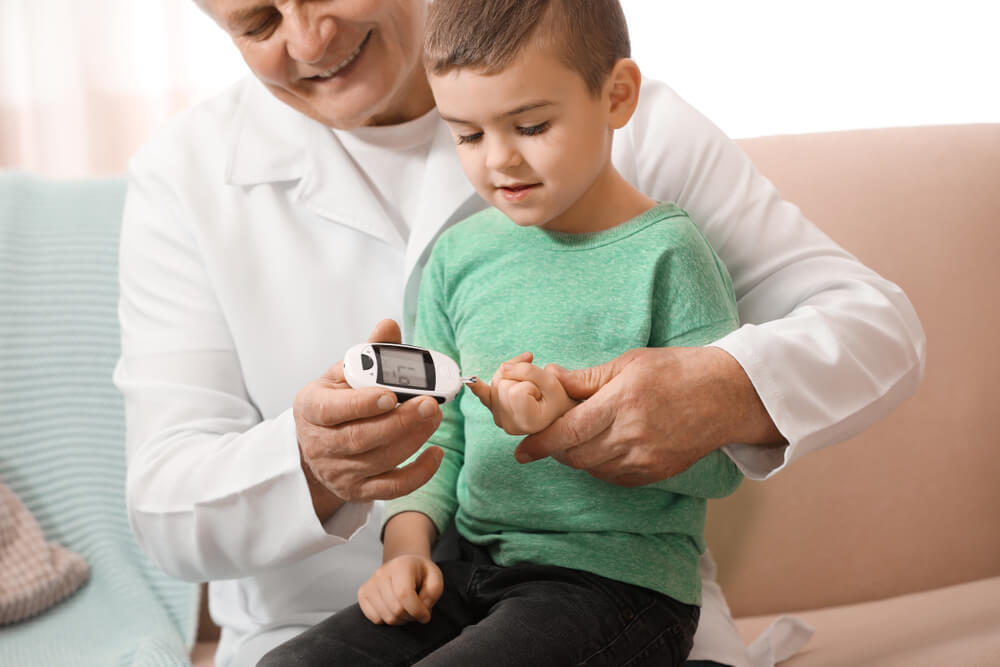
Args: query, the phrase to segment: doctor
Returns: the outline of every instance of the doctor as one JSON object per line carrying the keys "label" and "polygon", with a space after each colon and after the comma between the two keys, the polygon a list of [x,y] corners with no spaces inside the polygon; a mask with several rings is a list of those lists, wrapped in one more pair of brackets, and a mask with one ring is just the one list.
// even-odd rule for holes
{"label": "doctor", "polygon": [[[241,51],[254,76],[176,119],[138,153],[131,163],[121,242],[121,357],[114,376],[127,405],[128,514],[138,543],[166,572],[193,581],[210,581],[211,615],[223,629],[217,665],[251,665],[268,649],[354,600],[357,587],[380,562],[378,500],[401,495],[427,481],[439,462],[433,453],[398,468],[436,428],[441,413],[431,398],[411,401],[398,408],[380,389],[353,391],[345,386],[337,361],[348,347],[367,338],[396,341],[400,333],[386,316],[411,326],[422,263],[440,230],[485,206],[463,176],[447,128],[436,114],[419,59],[426,0],[199,0]],[[597,369],[569,373],[563,380],[579,397],[593,396],[548,430],[524,441],[517,455],[526,464],[547,455],[613,483],[635,485],[670,476],[719,446],[752,478],[767,478],[800,456],[853,435],[873,423],[915,390],[923,370],[924,334],[906,296],[830,241],[779,195],[732,142],[662,83],[646,81],[636,116],[615,138],[614,163],[639,188],[656,199],[677,201],[701,227],[732,273],[744,327],[707,348],[639,350]],[[706,556],[704,609],[692,659],[731,665],[749,664]]]}

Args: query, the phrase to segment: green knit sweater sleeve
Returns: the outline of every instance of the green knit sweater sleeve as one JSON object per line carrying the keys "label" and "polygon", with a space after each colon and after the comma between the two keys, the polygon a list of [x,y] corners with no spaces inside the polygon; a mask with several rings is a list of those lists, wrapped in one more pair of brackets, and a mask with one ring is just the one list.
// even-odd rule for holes
{"label": "green knit sweater sleeve", "polygon": [[[442,406],[443,417],[440,426],[413,458],[431,446],[442,447],[444,454],[440,468],[428,483],[406,496],[387,503],[382,525],[396,514],[406,511],[417,511],[425,514],[432,520],[440,535],[457,511],[457,483],[464,461],[464,427],[459,402],[463,391],[456,399]],[[446,236],[436,244],[424,272],[420,286],[414,344],[441,352],[456,360],[461,368],[461,359],[446,309],[448,297],[445,275],[448,242]]]}
{"label": "green knit sweater sleeve", "polygon": [[[654,297],[655,315],[651,328],[650,345],[657,347],[690,347],[707,345],[736,329],[739,325],[735,294],[727,269],[708,242],[693,223],[683,228],[683,241],[662,265],[660,271],[667,274],[667,279],[657,281],[658,286],[669,286],[669,290],[658,287]],[[661,489],[701,498],[720,498],[733,493],[744,478],[733,461],[718,449],[677,475],[655,484]]]}

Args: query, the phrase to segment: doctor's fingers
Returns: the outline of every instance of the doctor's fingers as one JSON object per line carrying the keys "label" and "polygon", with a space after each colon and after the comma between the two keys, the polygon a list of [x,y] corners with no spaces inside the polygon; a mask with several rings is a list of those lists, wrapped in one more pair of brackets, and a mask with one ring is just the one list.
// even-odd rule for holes
{"label": "doctor's fingers", "polygon": [[682,449],[676,448],[675,443],[637,425],[625,423],[613,425],[593,438],[579,445],[553,454],[552,458],[567,466],[584,471],[597,479],[623,487],[633,487],[652,483],[679,474],[696,461],[697,457]]}
{"label": "doctor's fingers", "polygon": [[442,449],[438,447],[429,447],[418,456],[416,460],[409,464],[379,475],[367,478],[358,484],[358,494],[361,499],[368,500],[389,500],[408,495],[428,482],[437,471],[443,459],[444,454]]}
{"label": "doctor's fingers", "polygon": [[378,342],[381,343],[402,343],[400,325],[394,320],[387,318],[378,322],[368,337],[367,342],[372,343]]}
{"label": "doctor's fingers", "polygon": [[385,389],[374,387],[352,389],[345,384],[337,386],[326,377],[308,384],[296,396],[293,406],[293,414],[297,423],[304,421],[320,426],[332,426],[373,417],[384,414],[396,407],[398,401],[394,393]]}
{"label": "doctor's fingers", "polygon": [[408,494],[428,482],[436,472],[443,458],[443,451],[438,447],[429,447],[412,462],[402,467],[390,465],[387,470],[381,462],[374,463],[348,459],[328,459],[319,463],[310,463],[314,476],[333,493],[346,501],[359,502],[394,499]]}
{"label": "doctor's fingers", "polygon": [[443,415],[437,401],[430,397],[421,397],[404,402],[394,409],[371,417],[337,423],[328,427],[319,427],[318,437],[322,438],[331,456],[360,456],[370,452],[387,453],[387,447],[401,446],[405,451],[396,460],[389,460],[389,464],[396,465],[413,453],[437,429]]}
{"label": "doctor's fingers", "polygon": [[[545,429],[524,439],[515,450],[515,457],[521,464],[551,456],[568,465],[565,453],[572,449],[589,444],[594,445],[573,455],[582,459],[585,454],[588,463],[598,458],[595,454],[607,443],[614,443],[610,431],[615,422],[617,412],[615,404],[609,400],[603,400],[596,394],[593,398],[577,405],[557,419]],[[580,465],[570,465],[582,469],[586,469]]]}
{"label": "doctor's fingers", "polygon": [[577,446],[553,454],[552,458],[562,464],[575,469],[584,471],[597,478],[606,481],[611,481],[625,473],[624,468],[629,462],[628,451],[620,441],[614,441],[610,429],[596,438]]}
{"label": "doctor's fingers", "polygon": [[416,399],[432,401],[437,416],[422,418],[416,408],[404,405],[388,414],[327,428],[308,424],[299,429],[300,448],[316,477],[328,488],[342,498],[349,500],[363,500],[392,497],[408,492],[426,481],[437,468],[439,457],[432,461],[424,458],[408,468],[396,469],[419,450],[439,425],[441,413],[432,399]]}

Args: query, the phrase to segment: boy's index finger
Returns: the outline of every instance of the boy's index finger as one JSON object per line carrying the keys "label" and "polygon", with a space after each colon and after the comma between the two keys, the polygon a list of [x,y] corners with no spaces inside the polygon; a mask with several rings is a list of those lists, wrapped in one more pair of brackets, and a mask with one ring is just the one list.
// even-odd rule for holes
{"label": "boy's index finger", "polygon": [[469,390],[475,395],[486,408],[492,410],[491,385],[480,378],[477,378],[475,382],[472,382],[466,385]]}

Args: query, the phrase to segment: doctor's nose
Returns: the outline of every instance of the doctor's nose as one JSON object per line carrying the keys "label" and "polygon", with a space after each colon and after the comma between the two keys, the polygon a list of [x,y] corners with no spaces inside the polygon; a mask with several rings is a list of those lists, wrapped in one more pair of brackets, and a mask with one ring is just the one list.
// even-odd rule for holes
{"label": "doctor's nose", "polygon": [[336,19],[323,9],[326,3],[304,3],[289,10],[283,21],[286,32],[286,52],[295,61],[311,64],[321,61],[325,55],[330,42],[337,32]]}
{"label": "doctor's nose", "polygon": [[500,138],[493,138],[487,142],[487,152],[485,164],[487,168],[494,170],[501,171],[520,165],[522,161],[521,155],[513,144]]}

